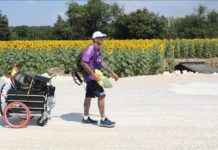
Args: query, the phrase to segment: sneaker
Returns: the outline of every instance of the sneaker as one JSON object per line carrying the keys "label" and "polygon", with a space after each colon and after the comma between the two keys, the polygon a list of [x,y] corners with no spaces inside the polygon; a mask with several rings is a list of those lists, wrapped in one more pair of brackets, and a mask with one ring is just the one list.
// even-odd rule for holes
{"label": "sneaker", "polygon": [[100,127],[104,127],[111,128],[115,126],[115,122],[110,121],[108,118],[104,118],[106,119],[103,121],[101,120],[99,124]]}
{"label": "sneaker", "polygon": [[97,124],[99,122],[95,120],[94,120],[89,117],[87,117],[89,118],[85,120],[84,117],[82,121],[83,123],[92,124]]}
{"label": "sneaker", "polygon": [[112,123],[111,124],[115,125],[117,123],[110,120],[107,118],[104,119],[108,121]]}

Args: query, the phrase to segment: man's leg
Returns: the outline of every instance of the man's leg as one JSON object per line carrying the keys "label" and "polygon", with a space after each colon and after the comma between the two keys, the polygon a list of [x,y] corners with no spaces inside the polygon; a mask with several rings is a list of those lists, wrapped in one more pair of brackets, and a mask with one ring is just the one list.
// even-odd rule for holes
{"label": "man's leg", "polygon": [[84,112],[83,123],[87,123],[96,124],[99,122],[95,120],[94,120],[89,117],[89,111],[91,103],[91,99],[93,98],[90,97],[85,97],[84,106]]}
{"label": "man's leg", "polygon": [[106,117],[105,112],[105,96],[100,96],[98,100],[98,104],[99,110],[101,116],[101,120],[100,121],[99,126],[104,127],[114,127],[115,126],[115,122],[111,121]]}
{"label": "man's leg", "polygon": [[91,103],[91,99],[93,98],[90,97],[85,97],[84,106],[84,116],[89,116],[89,111]]}
{"label": "man's leg", "polygon": [[102,96],[98,98],[98,104],[99,110],[101,117],[101,118],[105,118],[106,117],[105,114],[105,96]]}

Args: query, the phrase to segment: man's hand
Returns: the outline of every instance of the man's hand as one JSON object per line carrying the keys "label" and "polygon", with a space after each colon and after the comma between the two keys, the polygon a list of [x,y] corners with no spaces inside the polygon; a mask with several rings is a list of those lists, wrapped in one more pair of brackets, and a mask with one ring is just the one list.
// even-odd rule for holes
{"label": "man's hand", "polygon": [[114,81],[118,81],[119,80],[119,76],[115,73],[112,73],[112,77],[116,80]]}

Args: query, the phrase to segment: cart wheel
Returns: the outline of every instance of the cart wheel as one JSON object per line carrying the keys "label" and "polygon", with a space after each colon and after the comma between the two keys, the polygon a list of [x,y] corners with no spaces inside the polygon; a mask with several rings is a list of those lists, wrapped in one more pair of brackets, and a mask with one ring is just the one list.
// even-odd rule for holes
{"label": "cart wheel", "polygon": [[44,119],[43,121],[41,116],[37,121],[37,125],[42,126],[43,126],[47,123],[48,119],[47,117],[45,120]]}
{"label": "cart wheel", "polygon": [[30,113],[29,109],[24,103],[20,102],[13,102],[11,103],[5,107],[3,114],[3,119],[4,121],[9,127],[14,128],[22,128],[28,125],[28,124],[30,120]]}

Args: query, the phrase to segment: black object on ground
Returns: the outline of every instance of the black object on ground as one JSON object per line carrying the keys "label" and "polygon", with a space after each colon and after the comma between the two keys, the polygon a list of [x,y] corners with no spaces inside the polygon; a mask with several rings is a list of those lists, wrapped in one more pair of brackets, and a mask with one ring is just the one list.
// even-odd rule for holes
{"label": "black object on ground", "polygon": [[211,74],[217,72],[218,72],[218,69],[216,68],[214,68],[210,66],[204,62],[181,62],[181,63],[176,66],[175,65],[175,70],[180,70],[182,74],[182,71],[186,70],[192,72],[196,73],[195,72],[206,74]]}

